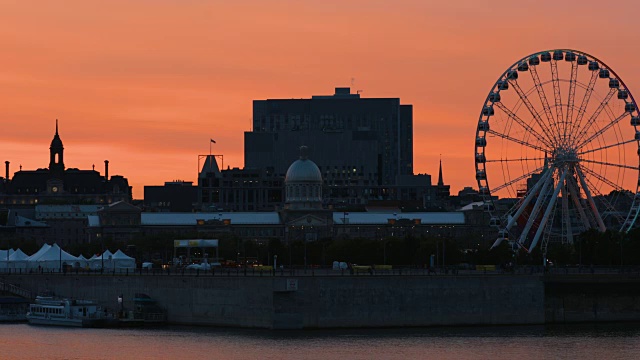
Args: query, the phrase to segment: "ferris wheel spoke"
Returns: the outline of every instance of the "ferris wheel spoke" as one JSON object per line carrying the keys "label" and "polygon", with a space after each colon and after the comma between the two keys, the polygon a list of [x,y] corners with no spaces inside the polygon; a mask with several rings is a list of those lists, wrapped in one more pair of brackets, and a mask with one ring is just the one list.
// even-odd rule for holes
{"label": "ferris wheel spoke", "polygon": [[602,162],[594,160],[579,158],[579,162],[591,163],[595,164],[608,166],[622,168],[634,170],[640,170],[638,169],[640,168],[627,165],[607,162]]}
{"label": "ferris wheel spoke", "polygon": [[566,176],[567,170],[565,169],[562,173],[558,182],[557,186],[556,186],[552,195],[545,211],[542,219],[535,234],[534,238],[530,246],[530,250],[531,249],[535,248],[543,231],[546,226],[548,220],[552,210],[554,207],[560,191],[563,185]]}
{"label": "ferris wheel spoke", "polygon": [[493,104],[504,112],[508,117],[512,119],[516,122],[523,128],[532,134],[549,148],[553,147],[549,141],[546,136],[543,136],[514,113],[509,109],[501,102],[498,102]]}
{"label": "ferris wheel spoke", "polygon": [[581,170],[580,167],[576,167],[576,173],[580,181],[583,190],[587,198],[587,201],[591,208],[592,213],[598,225],[599,231],[604,232],[606,228],[598,210],[588,185],[586,182],[584,175]]}
{"label": "ferris wheel spoke", "polygon": [[574,136],[574,132],[578,132],[582,124],[582,120],[584,115],[591,96],[594,90],[595,85],[598,77],[598,71],[592,71],[592,75],[589,83],[585,91],[576,119],[573,123],[569,135],[569,142],[571,142]]}
{"label": "ferris wheel spoke", "polygon": [[619,123],[622,119],[628,115],[628,112],[625,111],[624,113],[620,115],[615,119],[599,130],[597,131],[586,139],[582,141],[579,140],[581,139],[576,139],[580,142],[578,146],[575,147],[578,148],[578,149],[589,143],[599,136],[606,132],[609,129]]}
{"label": "ferris wheel spoke", "polygon": [[536,161],[545,160],[544,156],[539,158],[521,158],[503,159],[499,159],[491,160],[487,159],[485,163],[493,163],[512,162],[517,162],[532,161]]}
{"label": "ferris wheel spoke", "polygon": [[563,117],[562,101],[561,96],[557,65],[557,60],[553,60],[550,62],[551,68],[552,80],[554,92],[556,119],[555,125],[558,132],[558,135],[563,137],[562,142],[564,142],[564,136],[566,135],[561,129],[564,122]]}
{"label": "ferris wheel spoke", "polygon": [[565,139],[569,134],[567,133],[569,125],[572,125],[573,111],[575,100],[575,96],[577,80],[578,68],[578,62],[572,62],[571,75],[569,86],[566,121],[564,129],[564,133]]}
{"label": "ferris wheel spoke", "polygon": [[620,231],[629,232],[634,225],[640,213],[640,193],[636,193],[633,202],[631,206],[631,210],[628,214],[622,226]]}
{"label": "ferris wheel spoke", "polygon": [[592,126],[602,111],[608,104],[611,99],[617,90],[616,88],[611,88],[604,100],[600,103],[598,107],[590,117],[582,130],[575,139],[573,142],[580,143],[583,137],[587,135]]}
{"label": "ferris wheel spoke", "polygon": [[530,73],[540,100],[543,107],[546,118],[547,118],[548,124],[552,124],[554,121],[547,98],[537,72],[536,66],[530,66]]}
{"label": "ferris wheel spoke", "polygon": [[599,151],[619,146],[625,145],[631,143],[637,142],[637,140],[633,139],[629,139],[631,140],[628,140],[612,144],[597,148],[591,149],[581,152],[577,153],[577,155],[582,155]]}
{"label": "ferris wheel spoke", "polygon": [[592,170],[587,167],[581,167],[581,170],[596,178],[621,193],[625,194],[628,198],[632,199],[634,198],[633,194],[629,192],[625,189],[603,176]]}
{"label": "ferris wheel spoke", "polygon": [[516,91],[520,98],[536,121],[538,125],[542,131],[546,136],[550,143],[554,144],[557,143],[557,138],[553,134],[553,133],[544,123],[540,117],[538,113],[529,100],[526,94],[520,87],[517,81],[510,80],[510,82]]}
{"label": "ferris wheel spoke", "polygon": [[546,153],[547,150],[539,146],[530,143],[523,140],[518,139],[505,134],[500,133],[493,130],[490,130],[486,132],[496,136],[516,143],[530,148],[536,150]]}
{"label": "ferris wheel spoke", "polygon": [[512,185],[527,178],[536,173],[540,172],[544,169],[544,165],[529,172],[509,181],[495,188],[490,191],[491,193],[495,193],[500,190]]}
{"label": "ferris wheel spoke", "polygon": [[[537,197],[533,208],[527,220],[527,222],[517,242],[523,245],[534,223],[535,219],[536,219],[541,208],[546,201],[549,185],[553,185],[553,176],[547,177],[541,190],[538,197]],[[532,247],[529,247],[529,250],[532,250]]]}

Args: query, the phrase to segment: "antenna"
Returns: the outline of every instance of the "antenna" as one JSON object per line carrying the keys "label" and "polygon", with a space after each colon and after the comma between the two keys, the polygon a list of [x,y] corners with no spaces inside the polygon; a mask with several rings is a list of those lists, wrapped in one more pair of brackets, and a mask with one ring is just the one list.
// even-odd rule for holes
{"label": "antenna", "polygon": [[355,78],[353,77],[351,77],[351,86],[353,86],[355,82]]}

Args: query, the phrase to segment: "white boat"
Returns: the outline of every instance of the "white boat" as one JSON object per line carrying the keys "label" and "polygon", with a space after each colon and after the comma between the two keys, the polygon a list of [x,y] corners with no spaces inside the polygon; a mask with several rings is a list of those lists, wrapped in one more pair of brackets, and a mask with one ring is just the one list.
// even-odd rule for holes
{"label": "white boat", "polygon": [[26,316],[29,324],[40,325],[69,326],[76,327],[102,327],[111,325],[115,320],[102,311],[101,307],[96,303],[92,301],[86,300],[60,299],[49,296],[37,296],[34,304],[29,304],[29,311]]}

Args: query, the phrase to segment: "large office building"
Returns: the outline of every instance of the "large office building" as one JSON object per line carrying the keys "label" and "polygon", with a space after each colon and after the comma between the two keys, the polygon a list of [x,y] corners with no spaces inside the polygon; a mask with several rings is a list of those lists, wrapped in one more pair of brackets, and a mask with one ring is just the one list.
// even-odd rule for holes
{"label": "large office building", "polygon": [[323,177],[323,205],[338,208],[346,208],[365,205],[373,201],[401,201],[417,203],[419,208],[426,207],[423,200],[432,198],[430,174],[413,174],[413,106],[402,104],[399,98],[363,98],[358,94],[352,94],[349,88],[336,88],[334,95],[322,96],[313,96],[309,99],[279,99],[253,100],[253,130],[245,133],[244,155],[245,169],[219,170],[216,164],[203,166],[199,177],[201,210],[214,209],[241,211],[265,211],[283,203],[281,193],[286,170],[295,159],[300,146],[307,146]]}

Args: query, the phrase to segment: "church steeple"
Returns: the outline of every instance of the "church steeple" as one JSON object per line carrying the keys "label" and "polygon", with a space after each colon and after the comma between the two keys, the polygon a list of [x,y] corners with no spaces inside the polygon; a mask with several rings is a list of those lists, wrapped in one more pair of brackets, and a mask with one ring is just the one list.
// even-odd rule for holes
{"label": "church steeple", "polygon": [[438,186],[440,187],[444,186],[442,170],[442,162],[440,157],[439,169]]}
{"label": "church steeple", "polygon": [[58,121],[56,118],[56,130],[50,146],[50,158],[49,169],[52,176],[61,180],[64,173],[64,168],[63,153],[64,149],[63,144],[59,136],[58,129]]}

